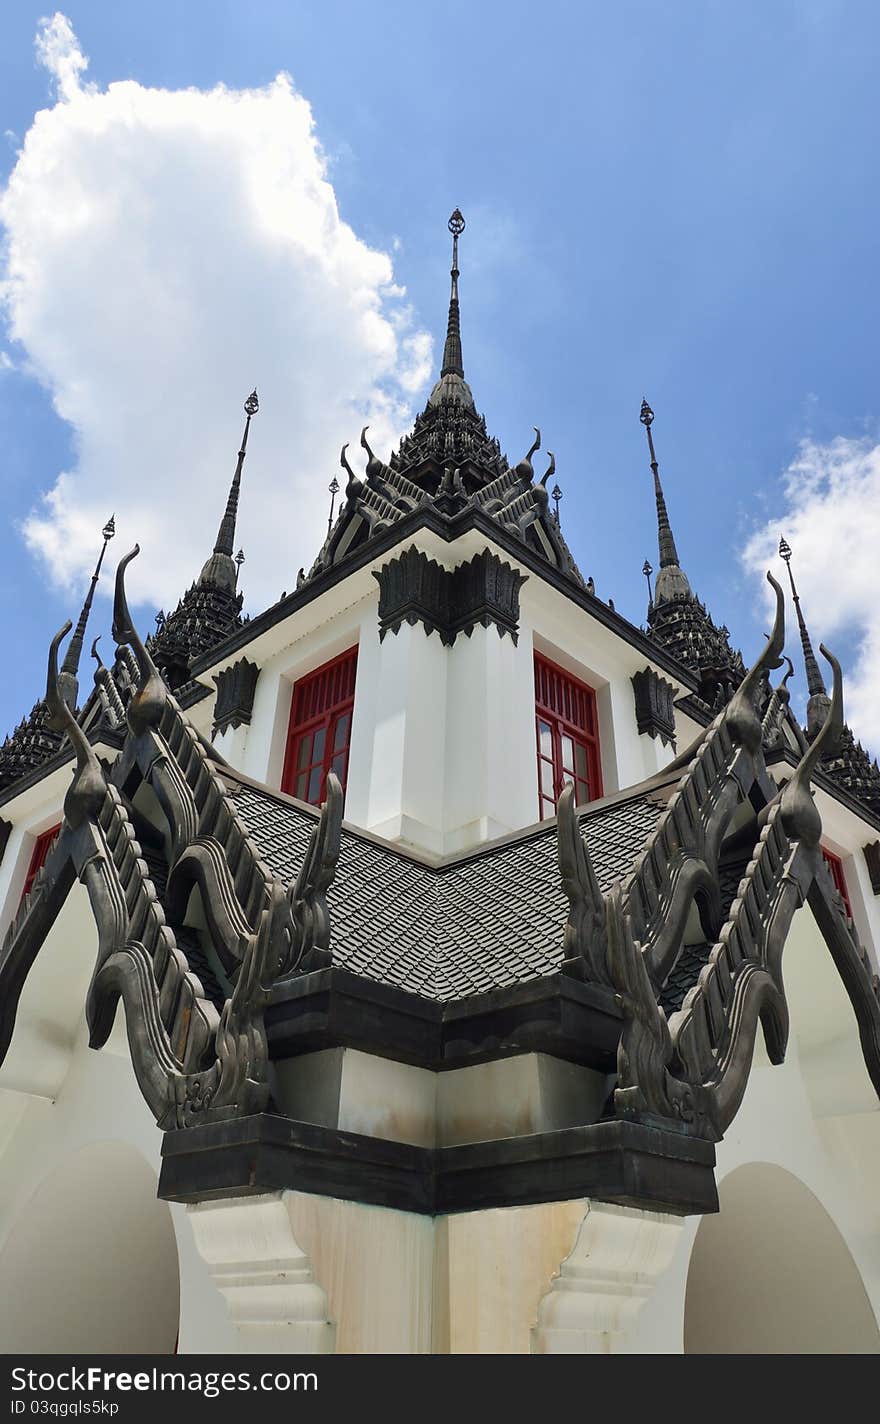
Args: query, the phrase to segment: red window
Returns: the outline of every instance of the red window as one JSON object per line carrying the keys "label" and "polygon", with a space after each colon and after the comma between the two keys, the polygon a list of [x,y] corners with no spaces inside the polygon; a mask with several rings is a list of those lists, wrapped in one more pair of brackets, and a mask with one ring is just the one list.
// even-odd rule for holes
{"label": "red window", "polygon": [[22,894],[22,899],[30,892],[39,871],[44,865],[53,846],[61,827],[59,824],[37,836],[28,869]]}
{"label": "red window", "polygon": [[823,847],[822,852],[823,859],[828,867],[835,886],[842,898],[848,917],[852,920],[852,911],[847,889],[842,860],[831,852]]}
{"label": "red window", "polygon": [[315,805],[320,805],[325,796],[327,774],[332,769],[346,788],[357,659],[356,647],[296,682],[294,689],[281,787],[283,791]]}
{"label": "red window", "polygon": [[536,653],[535,664],[536,726],[539,806],[540,820],[553,815],[563,786],[570,782],[574,784],[577,804],[602,797],[602,789],[598,725],[595,691]]}

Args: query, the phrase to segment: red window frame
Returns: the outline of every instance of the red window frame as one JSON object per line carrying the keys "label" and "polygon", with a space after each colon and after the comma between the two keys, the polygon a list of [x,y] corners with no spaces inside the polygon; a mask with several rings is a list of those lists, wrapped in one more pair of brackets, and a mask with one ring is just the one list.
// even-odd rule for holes
{"label": "red window frame", "polygon": [[332,768],[346,790],[358,651],[357,645],[297,681],[293,693],[281,785],[283,791],[313,805],[320,805],[325,798],[327,775]]}
{"label": "red window frame", "polygon": [[61,822],[37,836],[31,856],[21,896],[22,900],[31,890],[37,875],[44,865],[61,828]]}
{"label": "red window frame", "polygon": [[848,917],[852,920],[852,909],[847,887],[843,863],[842,859],[822,846],[821,848],[823,859],[828,867],[835,886],[842,898]]}
{"label": "red window frame", "polygon": [[543,820],[555,814],[559,796],[566,782],[574,782],[576,804],[600,798],[603,794],[596,694],[593,689],[536,652],[534,660],[539,819]]}

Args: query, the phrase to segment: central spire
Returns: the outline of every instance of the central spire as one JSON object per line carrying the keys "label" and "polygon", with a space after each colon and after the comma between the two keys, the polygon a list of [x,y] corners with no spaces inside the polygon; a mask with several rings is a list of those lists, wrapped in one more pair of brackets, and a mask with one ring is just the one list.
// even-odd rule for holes
{"label": "central spire", "polygon": [[238,572],[233,558],[237,515],[243,466],[247,450],[247,444],[251,420],[259,409],[259,401],[255,389],[244,402],[246,421],[225,511],[221,521],[212,554],[204,565],[199,578],[199,584],[214,584],[231,592],[235,592]]}
{"label": "central spire", "polygon": [[657,603],[672,599],[689,597],[691,593],[689,582],[681,567],[669,519],[659,475],[659,467],[655,452],[651,428],[654,418],[654,413],[647,401],[643,398],[640,414],[640,421],[645,427],[654,482],[658,527],[659,562],[660,566],[655,585],[654,599]]}
{"label": "central spire", "polygon": [[448,221],[448,227],[453,239],[453,249],[451,274],[451,290],[446,339],[441,374],[441,378],[448,375],[456,375],[463,379],[464,375],[460,328],[460,315],[458,289],[458,279],[460,274],[458,266],[458,239],[466,225],[461,211],[457,207]]}
{"label": "central spire", "polygon": [[450,298],[446,337],[440,376],[429,397],[427,409],[436,411],[446,403],[463,408],[472,414],[476,414],[472,392],[464,378],[463,360],[461,342],[458,280],[460,275],[458,263],[458,240],[465,228],[465,219],[457,207],[446,224],[453,238]]}
{"label": "central spire", "polygon": [[254,390],[244,404],[246,419],[241,445],[224,515],[221,521],[214,549],[214,554],[223,554],[232,557],[234,552],[235,530],[243,465],[246,454],[248,437],[251,419],[259,411],[259,403],[256,390]]}

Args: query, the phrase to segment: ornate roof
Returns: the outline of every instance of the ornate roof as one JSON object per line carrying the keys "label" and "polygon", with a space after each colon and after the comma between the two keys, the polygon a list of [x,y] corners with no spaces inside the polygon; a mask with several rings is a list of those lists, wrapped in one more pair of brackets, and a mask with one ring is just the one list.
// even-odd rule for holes
{"label": "ornate roof", "polygon": [[[843,789],[867,806],[874,815],[880,816],[880,767],[855,738],[847,723],[842,724],[836,743],[822,755],[821,768]],[[806,735],[810,743],[816,738],[827,715],[830,699],[813,648],[791,568],[792,549],[783,537],[779,546],[779,552],[786,565],[796,611],[807,679],[808,691]]]}
{"label": "ornate roof", "polygon": [[[342,788],[331,774],[320,814],[230,772],[185,717],[132,624],[123,588],[128,555],[118,570],[114,631],[138,672],[116,765],[102,764],[64,698],[57,666],[60,632],[50,650],[46,703],[74,746],[76,764],[58,837],[0,947],[0,1063],[6,1055],[26,977],[76,877],[83,881],[97,927],[99,951],[85,1004],[91,1047],[105,1045],[122,999],[135,1079],[159,1127],[189,1141],[200,1168],[186,1187],[187,1200],[240,1192],[238,1170],[245,1170],[250,1191],[289,1185],[256,1169],[251,1152],[232,1178],[212,1154],[238,1142],[231,1119],[270,1121],[289,1136],[303,1127],[274,1093],[273,1063],[322,1046],[361,1045],[370,1024],[380,1050],[399,1042],[401,1061],[450,1067],[463,1044],[481,1062],[545,1043],[575,1063],[592,1063],[610,1076],[600,1120],[584,1124],[603,1152],[619,1150],[621,1122],[668,1134],[662,1145],[668,1165],[685,1139],[714,1143],[728,1131],[748,1083],[760,1022],[772,1062],[783,1059],[789,1022],[780,960],[792,918],[807,899],[853,1006],[869,1076],[880,1090],[880,986],[821,855],[821,821],[809,781],[822,752],[840,731],[842,692],[838,663],[826,718],[783,788],[768,777],[761,744],[760,694],[783,652],[785,599],[776,583],[776,618],[765,648],[723,710],[678,763],[616,803],[579,814],[567,786],[553,823],[447,864],[429,865],[342,825]],[[311,1158],[305,1189],[338,1194],[349,1129],[327,1127],[327,1163]],[[354,1200],[371,1200],[372,1144],[367,1135],[355,1137],[355,1167],[342,1188]],[[186,921],[194,885],[201,889],[205,936]],[[539,1200],[571,1197],[572,1183],[550,1176]],[[620,1193],[605,1177],[575,1187],[577,1195]],[[688,1210],[691,1199],[677,1184],[662,1199],[675,1210]],[[139,787],[151,787],[155,822],[136,806]],[[499,1137],[491,1145],[503,1170],[510,1139]],[[485,1182],[461,1206],[487,1205]],[[626,1200],[639,1206],[645,1186],[629,1184]],[[506,1204],[504,1170],[490,1203]],[[554,995],[563,1006],[544,1039]],[[704,940],[693,945],[697,908]]]}
{"label": "ornate roof", "polygon": [[178,688],[188,680],[193,661],[217,645],[242,625],[243,596],[237,589],[239,568],[244,556],[241,552],[234,558],[235,531],[242,473],[251,419],[259,409],[258,394],[254,390],[244,404],[246,423],[226,506],[212,553],[204,565],[198,578],[190,587],[171,613],[159,612],[155,634],[149,640],[149,647],[156,664],[172,688]]}
{"label": "ornate roof", "polygon": [[[385,463],[374,454],[363,430],[360,441],[368,457],[363,478],[352,471],[343,445],[341,464],[347,475],[344,503],[308,576],[312,579],[373,536],[423,506],[449,518],[469,508],[482,512],[584,588],[584,582],[561,532],[558,515],[549,511],[548,483],[555,472],[555,458],[549,453],[549,467],[536,484],[532,458],[541,446],[540,430],[525,457],[512,469],[497,440],[488,433],[484,416],[478,414],[471,389],[464,377],[458,287],[458,241],[465,221],[457,209],[448,222],[454,240],[447,332],[440,375],[411,431]],[[299,586],[307,579],[300,571]]]}
{"label": "ornate roof", "polygon": [[741,653],[731,647],[728,627],[716,624],[705,606],[695,594],[680,563],[660,480],[652,433],[654,413],[645,399],[639,416],[647,435],[656,502],[660,567],[652,595],[650,589],[651,566],[646,562],[644,571],[649,580],[648,632],[657,644],[673,656],[700,680],[698,698],[707,709],[716,710],[727,702],[746,673]]}
{"label": "ornate roof", "polygon": [[[0,791],[34,771],[61,751],[64,734],[50,714],[45,700],[41,699],[0,746]],[[78,671],[86,629],[107,545],[115,533],[115,523],[112,515],[102,531],[103,543],[78,620],[59,674],[59,688],[67,706],[75,710],[78,704]]]}

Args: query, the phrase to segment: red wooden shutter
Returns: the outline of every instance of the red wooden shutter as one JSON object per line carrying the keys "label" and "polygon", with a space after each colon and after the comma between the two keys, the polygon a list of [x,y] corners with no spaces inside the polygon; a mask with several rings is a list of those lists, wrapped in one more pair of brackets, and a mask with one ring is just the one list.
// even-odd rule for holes
{"label": "red wooden shutter", "polygon": [[30,892],[38,873],[45,863],[61,828],[60,823],[37,836],[32,853],[22,893],[22,899]]}
{"label": "red wooden shutter", "polygon": [[847,889],[846,882],[842,860],[831,852],[822,847],[822,856],[830,871],[835,886],[842,898],[848,916],[852,919],[852,911]]}
{"label": "red wooden shutter", "polygon": [[327,773],[332,769],[346,788],[357,661],[357,646],[298,681],[294,687],[281,787],[287,793],[319,806],[325,797]]}
{"label": "red wooden shutter", "polygon": [[535,653],[535,688],[539,815],[541,820],[553,815],[563,786],[570,782],[574,784],[577,804],[602,797],[601,764],[595,691],[540,655]]}

